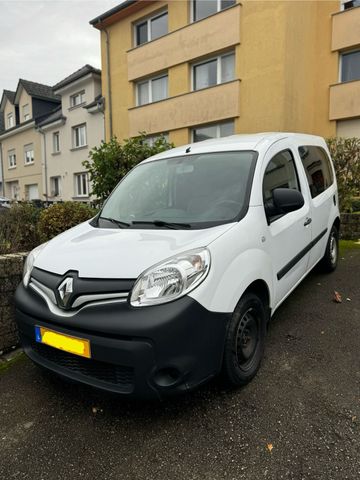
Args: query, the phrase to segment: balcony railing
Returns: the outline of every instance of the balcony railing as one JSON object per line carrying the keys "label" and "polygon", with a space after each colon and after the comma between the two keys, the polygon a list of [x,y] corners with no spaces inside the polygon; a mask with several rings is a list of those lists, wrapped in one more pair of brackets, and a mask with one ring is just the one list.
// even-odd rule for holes
{"label": "balcony railing", "polygon": [[332,18],[332,49],[333,51],[346,49],[360,45],[360,7],[354,7],[334,14]]}
{"label": "balcony railing", "polygon": [[135,136],[140,132],[144,131],[148,134],[151,134],[213,122],[219,121],[230,118],[234,118],[239,116],[240,103],[240,81],[236,80],[227,83],[177,96],[158,102],[138,107],[133,108],[129,110],[129,136]]}
{"label": "balcony railing", "polygon": [[330,105],[329,116],[330,120],[337,120],[358,117],[360,116],[360,80],[336,84],[330,87]]}

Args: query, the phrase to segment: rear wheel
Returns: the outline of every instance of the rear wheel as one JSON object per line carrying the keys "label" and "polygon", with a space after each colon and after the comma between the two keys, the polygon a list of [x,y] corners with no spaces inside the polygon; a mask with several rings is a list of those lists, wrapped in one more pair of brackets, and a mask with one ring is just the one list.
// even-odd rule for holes
{"label": "rear wheel", "polygon": [[327,244],[325,253],[321,263],[323,270],[327,272],[332,272],[336,269],[338,260],[339,248],[339,235],[338,230],[334,224],[331,230]]}
{"label": "rear wheel", "polygon": [[232,386],[239,386],[247,384],[256,374],[259,369],[264,350],[266,326],[266,317],[265,308],[260,298],[256,295],[252,293],[246,293],[241,299],[235,309],[230,322],[225,344],[222,373],[226,382]]}

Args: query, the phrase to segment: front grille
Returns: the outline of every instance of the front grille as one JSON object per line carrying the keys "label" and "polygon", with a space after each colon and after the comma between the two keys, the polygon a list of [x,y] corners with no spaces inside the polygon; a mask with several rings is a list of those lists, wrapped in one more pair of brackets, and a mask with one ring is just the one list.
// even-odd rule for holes
{"label": "front grille", "polygon": [[122,366],[85,358],[72,354],[63,351],[37,342],[30,342],[31,349],[37,354],[43,358],[69,371],[88,377],[99,380],[106,383],[118,386],[121,391],[128,392],[132,391],[134,380],[134,368]]}

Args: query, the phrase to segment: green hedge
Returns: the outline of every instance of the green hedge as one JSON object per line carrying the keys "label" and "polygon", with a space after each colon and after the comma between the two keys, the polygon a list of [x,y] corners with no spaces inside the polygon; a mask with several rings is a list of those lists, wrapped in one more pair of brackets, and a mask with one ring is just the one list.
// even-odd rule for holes
{"label": "green hedge", "polygon": [[2,211],[0,217],[0,254],[28,251],[41,243],[48,241],[55,236],[72,227],[93,217],[97,212],[96,210],[87,205],[74,202],[66,202],[55,204],[47,208],[38,208],[30,204],[15,204],[11,208]]}

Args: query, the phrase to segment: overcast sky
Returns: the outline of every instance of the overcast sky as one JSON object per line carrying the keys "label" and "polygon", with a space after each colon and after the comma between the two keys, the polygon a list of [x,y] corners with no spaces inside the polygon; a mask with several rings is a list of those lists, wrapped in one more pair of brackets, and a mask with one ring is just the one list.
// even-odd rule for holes
{"label": "overcast sky", "polygon": [[87,63],[99,68],[101,67],[100,50],[100,32],[88,24],[90,20],[118,4],[123,0],[4,0],[0,0],[0,98],[3,89],[15,90],[19,77],[49,85],[53,85]]}

